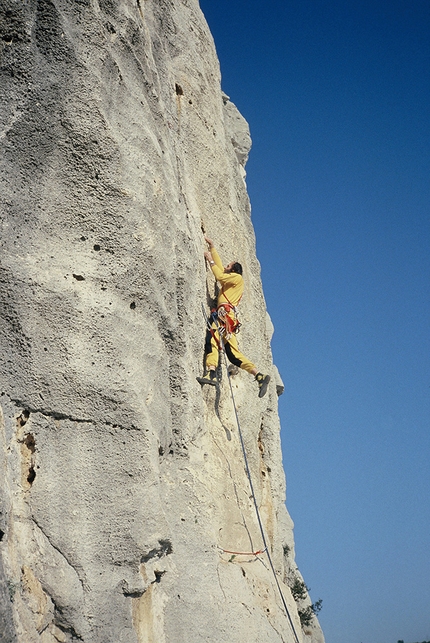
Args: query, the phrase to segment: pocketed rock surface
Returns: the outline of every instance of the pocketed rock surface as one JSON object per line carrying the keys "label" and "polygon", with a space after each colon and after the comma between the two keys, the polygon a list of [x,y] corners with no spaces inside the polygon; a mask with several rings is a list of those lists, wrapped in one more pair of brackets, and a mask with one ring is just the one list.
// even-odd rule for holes
{"label": "pocketed rock surface", "polygon": [[[298,643],[323,643],[317,619],[302,630],[296,609],[311,604],[308,596],[298,607],[289,589],[295,572],[292,522],[285,507],[285,480],[281,459],[276,387],[280,380],[273,367],[270,348],[271,326],[267,319],[243,170],[250,148],[249,126],[221,90],[219,65],[210,32],[196,0],[3,0],[0,24],[0,227],[0,552],[0,640],[4,643]],[[201,374],[205,326],[202,303],[207,311],[216,285],[203,260],[203,230],[213,238],[224,262],[237,259],[244,265],[245,293],[240,308],[240,347],[272,380],[266,397],[258,399],[256,382],[244,371],[233,376],[232,383],[257,499],[276,574],[294,627],[287,618],[266,554],[250,555],[263,547],[245,470],[225,368],[219,390],[200,387],[195,378]]]}

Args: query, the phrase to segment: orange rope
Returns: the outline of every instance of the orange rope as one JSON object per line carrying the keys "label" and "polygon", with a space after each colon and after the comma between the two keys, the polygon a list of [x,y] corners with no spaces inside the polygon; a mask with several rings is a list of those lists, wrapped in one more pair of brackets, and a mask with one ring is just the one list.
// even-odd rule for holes
{"label": "orange rope", "polygon": [[264,553],[266,550],[266,548],[259,550],[255,552],[239,552],[227,550],[220,548],[224,553],[227,553],[235,555],[257,556],[260,554]]}

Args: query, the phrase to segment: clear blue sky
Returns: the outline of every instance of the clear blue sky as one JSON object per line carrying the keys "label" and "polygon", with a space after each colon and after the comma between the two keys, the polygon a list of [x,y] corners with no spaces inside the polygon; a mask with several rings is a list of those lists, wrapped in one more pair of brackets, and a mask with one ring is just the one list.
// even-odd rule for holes
{"label": "clear blue sky", "polygon": [[223,88],[250,123],[253,147],[246,171],[267,306],[275,326],[273,353],[287,389],[280,401],[284,462],[287,475],[287,504],[295,523],[297,561],[314,599],[324,599],[320,619],[328,643],[391,643],[430,640],[430,0],[342,1],[310,0],[200,0],[213,34],[221,64]]}

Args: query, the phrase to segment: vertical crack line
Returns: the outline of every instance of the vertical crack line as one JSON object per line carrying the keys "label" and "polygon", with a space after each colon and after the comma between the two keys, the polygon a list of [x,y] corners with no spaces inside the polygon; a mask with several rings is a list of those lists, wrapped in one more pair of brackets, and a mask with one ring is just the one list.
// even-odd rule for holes
{"label": "vertical crack line", "polygon": [[227,601],[227,598],[223,588],[219,572],[219,563],[217,566],[217,573],[219,585],[221,590],[224,597],[224,600]]}
{"label": "vertical crack line", "polygon": [[138,9],[141,17],[142,21],[144,21],[144,16],[140,0],[136,0]]}

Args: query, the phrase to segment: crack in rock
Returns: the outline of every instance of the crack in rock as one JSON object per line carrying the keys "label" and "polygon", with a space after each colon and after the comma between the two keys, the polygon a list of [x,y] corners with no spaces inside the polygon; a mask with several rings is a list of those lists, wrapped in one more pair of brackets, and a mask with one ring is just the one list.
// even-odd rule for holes
{"label": "crack in rock", "polygon": [[54,550],[58,552],[62,558],[66,561],[67,565],[74,571],[81,585],[83,592],[86,588],[84,582],[81,578],[80,575],[74,565],[70,562],[65,554],[53,543],[51,539],[38,522],[33,515],[32,520],[35,526],[36,526],[46,539]]}
{"label": "crack in rock", "polygon": [[[30,414],[39,414],[45,417],[52,418],[56,420],[68,420],[72,422],[79,423],[97,425],[97,420],[75,417],[61,412],[42,409],[32,408],[20,400],[10,398],[10,401],[18,407],[24,407],[25,411],[21,414],[20,419],[26,413],[26,422]],[[140,431],[141,429],[137,426],[133,424],[126,426],[114,423],[105,420],[101,422],[107,426],[124,430],[135,430]]]}

